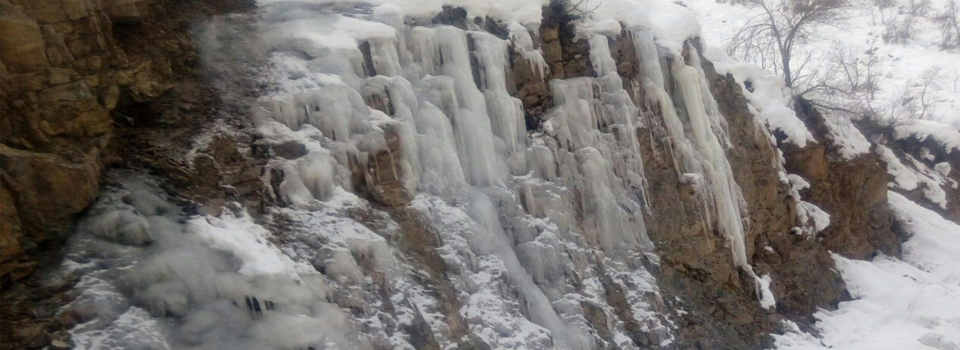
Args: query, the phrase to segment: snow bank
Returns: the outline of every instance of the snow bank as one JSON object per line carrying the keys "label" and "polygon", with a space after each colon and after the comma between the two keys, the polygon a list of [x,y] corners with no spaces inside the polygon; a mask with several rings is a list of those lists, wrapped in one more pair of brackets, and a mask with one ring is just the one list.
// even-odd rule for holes
{"label": "snow bank", "polygon": [[895,137],[899,139],[916,138],[922,141],[928,138],[931,138],[943,147],[947,153],[952,153],[953,151],[960,150],[960,129],[954,126],[930,120],[916,120],[904,125],[898,126],[895,130]]}
{"label": "snow bank", "polygon": [[[751,64],[739,62],[730,57],[712,43],[704,45],[704,55],[713,63],[716,70],[721,74],[732,74],[741,86],[741,90],[747,98],[754,116],[772,132],[782,133],[785,137],[784,142],[790,143],[802,148],[809,143],[816,143],[813,136],[791,108],[791,100],[790,93],[779,76]],[[745,86],[748,81],[752,86],[752,91]]]}
{"label": "snow bank", "polygon": [[[700,36],[700,25],[695,16],[682,6],[672,2],[661,0],[591,0],[584,3],[581,7],[588,9],[597,8],[584,18],[582,25],[589,33],[606,33],[615,29],[619,34],[619,23],[625,24],[628,30],[641,29],[652,30],[657,39],[658,44],[677,52],[682,49],[682,44],[686,39]],[[373,0],[354,3],[365,3],[374,5],[377,11],[388,11],[414,18],[429,18],[439,14],[444,6],[457,7],[465,9],[469,18],[489,17],[501,20],[507,24],[518,23],[529,28],[538,27],[542,19],[542,7],[548,4],[549,0]],[[360,34],[370,36],[376,33],[386,33],[367,26],[344,28],[337,33],[346,35],[330,35],[320,36],[301,34],[308,38],[328,41],[332,46],[347,45]],[[334,5],[355,2],[338,0],[308,0],[297,2]],[[294,2],[289,0],[257,0],[261,6]],[[311,32],[306,25],[289,29],[298,32]]]}

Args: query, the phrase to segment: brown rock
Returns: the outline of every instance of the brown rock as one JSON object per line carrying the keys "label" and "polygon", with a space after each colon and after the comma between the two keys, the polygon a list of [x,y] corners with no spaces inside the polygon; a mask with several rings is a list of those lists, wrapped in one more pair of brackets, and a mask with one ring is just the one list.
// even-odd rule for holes
{"label": "brown rock", "polygon": [[25,243],[36,244],[50,238],[61,237],[65,232],[60,223],[68,222],[73,215],[80,212],[97,195],[100,170],[99,162],[94,154],[78,162],[67,160],[56,155],[30,152],[12,149],[4,145],[0,145],[0,161],[5,181],[9,181],[9,189],[15,202],[19,204],[18,212],[23,226]]}
{"label": "brown rock", "polygon": [[372,151],[367,161],[366,167],[362,167],[358,162],[354,162],[354,187],[358,192],[365,193],[375,201],[390,206],[397,206],[409,203],[415,194],[405,185],[404,172],[400,163],[401,155],[404,151],[401,147],[398,124],[383,124],[386,149]]}
{"label": "brown rock", "polygon": [[36,21],[25,17],[16,17],[11,5],[0,5],[4,12],[0,19],[0,59],[7,68],[15,72],[24,72],[40,70],[49,64],[46,56],[43,37],[39,27]]}
{"label": "brown rock", "polygon": [[118,23],[136,23],[141,21],[148,13],[148,5],[154,1],[142,0],[105,0],[103,6],[105,11],[113,22]]}
{"label": "brown rock", "polygon": [[805,199],[831,214],[831,223],[820,235],[826,248],[848,257],[856,259],[867,259],[879,252],[898,257],[900,253],[899,239],[892,229],[892,219],[887,202],[887,189],[886,166],[874,152],[847,161],[839,155],[832,144],[822,116],[805,101],[798,100],[796,110],[819,142],[801,149],[788,145],[783,145],[786,170],[805,178],[811,185],[810,189],[801,193]]}
{"label": "brown rock", "polygon": [[[0,191],[0,255],[4,261],[12,261],[17,259],[24,253],[21,244],[21,237],[19,234],[22,230],[16,204],[13,195],[5,177],[4,177]],[[3,276],[10,272],[5,270],[10,266],[5,265],[0,266],[4,271],[0,272]]]}

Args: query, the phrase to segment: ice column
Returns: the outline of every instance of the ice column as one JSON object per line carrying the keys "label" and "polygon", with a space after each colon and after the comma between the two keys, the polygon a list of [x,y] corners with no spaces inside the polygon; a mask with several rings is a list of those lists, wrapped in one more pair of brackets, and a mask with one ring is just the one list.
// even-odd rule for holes
{"label": "ice column", "polygon": [[441,73],[452,78],[452,86],[456,100],[456,107],[445,110],[447,116],[451,119],[459,157],[467,182],[473,185],[484,186],[502,184],[505,173],[503,163],[496,153],[491,122],[487,112],[486,99],[475,84],[465,35],[463,31],[454,27],[445,26],[431,29],[418,28],[414,32],[413,44],[415,53],[427,73]]}
{"label": "ice column", "polygon": [[514,175],[521,175],[527,172],[526,160],[527,136],[523,112],[522,102],[508,93],[506,83],[506,70],[509,66],[508,58],[509,43],[485,32],[471,32],[470,36],[474,41],[476,49],[475,51],[481,75],[480,82],[485,89],[483,93],[487,104],[487,108],[494,133],[502,142],[502,153],[507,156],[507,164]]}
{"label": "ice column", "polygon": [[642,159],[636,135],[639,129],[639,112],[623,85],[610,52],[608,38],[597,34],[589,40],[591,61],[598,78],[578,78],[550,81],[556,107],[551,113],[543,128],[557,140],[557,159],[560,164],[560,183],[582,190],[581,203],[588,224],[587,237],[593,236],[604,250],[611,253],[624,253],[638,247],[649,248],[642,212],[646,199]]}
{"label": "ice column", "polygon": [[552,335],[557,349],[568,350],[583,350],[592,348],[592,337],[576,328],[565,324],[554,309],[550,301],[540,288],[535,283],[517,257],[516,253],[510,243],[506,240],[507,236],[499,219],[499,213],[494,203],[487,194],[477,190],[470,194],[471,201],[468,211],[471,218],[478,224],[471,239],[471,245],[476,251],[497,256],[503,262],[507,277],[513,285],[517,286],[527,304],[531,321],[549,330]]}
{"label": "ice column", "polygon": [[674,151],[682,160],[683,166],[678,172],[698,174],[701,179],[697,185],[701,197],[705,202],[705,222],[712,222],[709,211],[714,211],[719,229],[730,242],[733,258],[737,265],[756,278],[746,254],[742,209],[743,201],[741,191],[734,178],[730,164],[726,157],[726,141],[723,127],[725,123],[707,86],[694,49],[690,50],[691,62],[698,67],[686,65],[680,60],[674,61],[671,71],[683,102],[687,120],[685,126],[665,89],[659,56],[646,31],[634,32],[634,40],[641,40],[635,46],[641,59],[646,82],[646,90],[659,105],[665,126],[672,139]]}

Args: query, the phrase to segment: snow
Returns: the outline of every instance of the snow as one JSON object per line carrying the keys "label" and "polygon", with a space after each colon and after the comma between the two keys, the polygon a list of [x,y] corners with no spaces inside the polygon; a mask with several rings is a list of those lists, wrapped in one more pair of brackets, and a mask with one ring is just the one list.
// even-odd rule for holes
{"label": "snow", "polygon": [[[657,40],[657,44],[676,52],[680,52],[683,43],[686,39],[699,36],[700,26],[696,18],[687,9],[672,2],[660,0],[605,0],[605,1],[586,1],[581,7],[588,9],[596,7],[594,11],[586,16],[581,26],[590,33],[619,34],[620,23],[625,24],[628,30],[643,29],[652,30]],[[373,0],[366,3],[374,5],[375,14],[396,13],[414,18],[430,18],[441,12],[444,6],[464,8],[467,12],[468,19],[489,17],[501,20],[507,24],[516,23],[529,28],[536,28],[540,24],[542,17],[542,7],[548,4],[549,0],[484,0],[480,1],[464,0]],[[304,37],[313,40],[327,40],[331,46],[349,48],[350,41],[386,33],[371,26],[355,26],[350,20],[334,34],[319,36],[306,33]],[[258,4],[265,6],[292,3],[288,0],[258,0]],[[315,32],[314,27],[300,25],[289,29],[294,32]],[[304,3],[335,4],[350,1],[330,0],[308,0]],[[343,20],[341,15],[338,20]]]}
{"label": "snow", "polygon": [[[347,336],[354,331],[343,312],[328,302],[321,274],[308,264],[296,262],[269,241],[271,235],[248,216],[237,203],[229,204],[219,216],[188,216],[164,194],[154,180],[146,176],[130,172],[110,172],[111,184],[91,208],[78,233],[70,242],[63,273],[81,273],[83,277],[76,287],[77,299],[62,308],[87,321],[70,330],[71,338],[78,348],[94,350],[139,348],[164,349],[194,347],[201,349],[224,348],[238,349],[293,348],[330,344],[353,345],[362,342]],[[134,217],[144,225],[102,226],[103,222],[116,218],[117,212]],[[130,231],[144,231],[151,240],[150,245],[141,245],[137,240],[115,240]],[[115,234],[103,235],[100,228],[119,231]]]}
{"label": "snow", "polygon": [[917,188],[918,184],[917,174],[913,171],[902,164],[893,151],[886,147],[878,144],[877,150],[881,158],[887,165],[887,173],[893,177],[894,182],[890,184],[894,184],[899,188],[907,191],[911,191]]}
{"label": "snow", "polygon": [[950,176],[952,169],[951,165],[946,162],[943,162],[935,164],[934,169],[941,175],[945,177],[946,177]]}
{"label": "snow", "polygon": [[[912,122],[895,128],[895,135],[898,139],[915,138],[921,141],[930,138],[940,144],[947,153],[951,153],[960,149],[960,126],[953,125],[953,126],[940,122],[928,120],[916,120]],[[960,60],[960,55],[956,58]]]}
{"label": "snow", "polygon": [[760,301],[761,307],[769,310],[775,308],[776,302],[775,298],[770,288],[770,284],[772,280],[769,275],[763,275],[757,278],[761,296]]}
{"label": "snow", "polygon": [[166,342],[157,322],[151,318],[149,312],[137,307],[131,307],[107,327],[102,329],[88,330],[92,323],[96,323],[96,320],[78,325],[69,331],[76,350],[118,350],[134,348],[165,350],[171,349],[170,345]]}
{"label": "snow", "polygon": [[932,169],[922,162],[907,154],[902,155],[907,161],[905,165],[891,149],[878,144],[877,150],[881,157],[887,164],[887,173],[894,177],[894,182],[889,184],[891,188],[913,191],[919,188],[926,199],[944,209],[948,208],[948,201],[945,187],[956,188],[957,183],[946,175],[951,171],[948,163],[939,163]]}
{"label": "snow", "polygon": [[584,21],[583,26],[588,29],[592,27],[612,29],[612,20],[625,24],[627,30],[650,30],[655,38],[658,45],[677,53],[682,50],[685,39],[699,37],[701,28],[699,21],[687,9],[672,2],[659,0],[606,0],[594,2],[588,1],[586,7],[597,6],[596,10]]}
{"label": "snow", "polygon": [[818,320],[815,326],[821,333],[821,340],[795,329],[784,335],[774,335],[779,350],[815,350],[824,349],[845,350],[954,349],[960,346],[960,285],[960,226],[894,192],[889,192],[889,203],[897,219],[912,236],[903,245],[903,259],[880,255],[871,261],[850,260],[834,254],[837,266],[854,300],[841,303],[837,311],[821,310],[814,315]]}
{"label": "snow", "polygon": [[246,275],[292,273],[298,269],[297,264],[284,255],[277,247],[269,243],[270,233],[258,225],[252,223],[249,218],[236,217],[227,212],[222,219],[211,216],[194,218],[188,222],[187,232],[194,234],[201,238],[213,248],[233,252],[243,263],[238,272]]}
{"label": "snow", "polygon": [[[780,77],[762,69],[753,64],[736,61],[717,48],[715,43],[707,41],[704,56],[709,58],[719,73],[724,74],[729,73],[736,77],[742,91],[753,109],[753,114],[772,132],[781,132],[785,137],[784,142],[790,143],[803,148],[809,143],[815,143],[813,136],[791,108],[790,94]],[[753,91],[747,89],[745,83],[749,81],[752,86]]]}

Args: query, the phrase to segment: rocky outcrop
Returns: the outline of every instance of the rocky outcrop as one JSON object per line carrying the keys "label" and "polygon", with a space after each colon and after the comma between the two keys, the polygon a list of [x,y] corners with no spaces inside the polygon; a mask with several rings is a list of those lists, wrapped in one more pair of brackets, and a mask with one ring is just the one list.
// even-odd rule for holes
{"label": "rocky outcrop", "polygon": [[717,74],[709,61],[703,61],[704,70],[711,82],[711,88],[717,99],[721,111],[726,118],[730,138],[735,146],[730,155],[735,175],[748,205],[750,216],[748,227],[748,253],[752,258],[758,274],[769,274],[773,280],[771,288],[777,299],[776,312],[805,327],[813,324],[812,314],[820,308],[835,308],[838,303],[847,297],[844,283],[837,272],[831,268],[825,272],[819,269],[811,269],[810,266],[834,266],[827,249],[818,242],[792,232],[797,223],[796,198],[792,198],[786,186],[780,179],[777,166],[768,162],[777,162],[778,150],[766,129],[758,125],[749,110],[740,86],[730,74],[725,76]]}
{"label": "rocky outcrop", "polygon": [[[898,187],[895,190],[915,202],[933,211],[940,213],[945,218],[960,223],[960,150],[950,149],[932,138],[921,139],[915,136],[898,139],[890,137],[887,145],[897,157],[904,158],[904,165],[925,176],[943,179],[942,185],[935,182],[920,182],[915,189],[908,191]],[[925,192],[931,191],[936,192],[943,191],[945,203],[934,203]],[[894,176],[888,174],[888,180],[892,182],[897,181]]]}
{"label": "rocky outcrop", "polygon": [[851,159],[844,159],[830,139],[830,134],[820,113],[804,100],[798,100],[795,109],[818,142],[801,149],[788,144],[781,144],[786,162],[785,167],[791,173],[803,176],[811,185],[810,189],[801,191],[801,196],[831,214],[831,224],[819,236],[826,248],[832,251],[854,259],[865,259],[880,253],[895,256],[900,255],[899,240],[893,229],[893,219],[887,205],[887,183],[886,166],[874,151]]}
{"label": "rocky outcrop", "polygon": [[4,224],[0,233],[3,254],[0,275],[5,279],[19,279],[34,269],[37,252],[57,245],[69,231],[72,219],[94,199],[99,188],[99,176],[108,156],[106,152],[114,130],[111,112],[155,99],[170,89],[178,76],[186,72],[197,56],[189,35],[189,21],[198,15],[236,10],[250,5],[244,0],[207,2],[176,0],[70,0],[48,1],[0,0],[0,32],[0,71],[2,75],[2,105],[0,109],[2,172],[2,197],[5,204],[0,217]]}
{"label": "rocky outcrop", "polygon": [[[732,145],[727,154],[750,213],[746,223],[747,253],[758,275],[770,275],[773,281],[771,288],[777,299],[776,310],[763,310],[756,301],[754,281],[735,266],[728,243],[722,235],[704,226],[699,213],[700,203],[693,188],[677,175],[669,142],[657,117],[650,118],[652,134],[640,135],[644,151],[645,166],[654,213],[648,225],[650,235],[656,242],[661,259],[659,280],[669,307],[698,311],[678,314],[680,348],[723,349],[759,348],[769,344],[768,334],[776,330],[780,319],[786,318],[808,326],[812,323],[811,315],[818,307],[833,308],[845,296],[845,287],[839,275],[808,268],[813,264],[832,267],[832,261],[823,246],[790,232],[796,224],[796,199],[790,197],[788,185],[781,182],[777,162],[777,149],[762,126],[756,123],[737,82],[730,76],[718,75],[709,61],[703,60],[703,67],[721,112],[726,119],[728,136]],[[620,40],[612,44],[611,52],[621,52],[620,71],[627,77],[639,64],[631,62],[632,40]],[[647,105],[649,111],[656,113],[658,107]]]}

